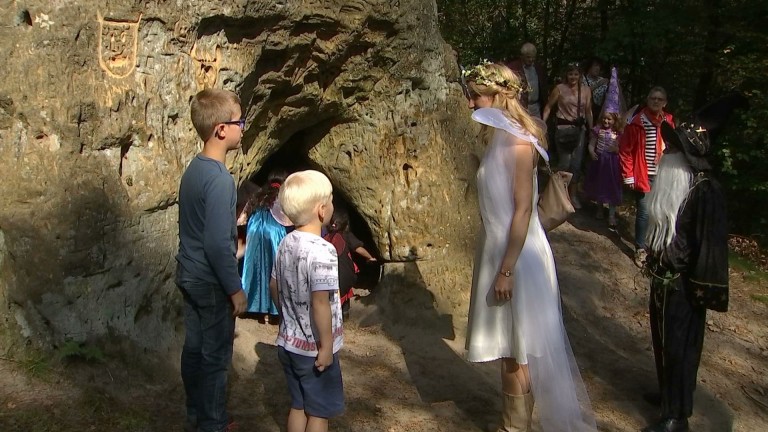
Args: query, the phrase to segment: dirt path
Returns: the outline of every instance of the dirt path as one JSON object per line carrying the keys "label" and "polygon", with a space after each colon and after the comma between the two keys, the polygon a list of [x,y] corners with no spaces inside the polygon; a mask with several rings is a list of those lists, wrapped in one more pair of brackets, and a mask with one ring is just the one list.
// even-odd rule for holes
{"label": "dirt path", "polygon": [[[378,432],[445,431],[479,432],[496,419],[500,406],[497,363],[474,365],[463,361],[463,340],[453,332],[466,324],[439,313],[427,302],[401,305],[402,317],[422,316],[419,322],[382,313],[377,305],[383,294],[378,291],[353,304],[352,320],[345,326],[346,343],[342,356],[348,413],[332,422],[333,431]],[[580,215],[550,235],[560,277],[565,322],[577,360],[585,380],[601,431],[637,431],[656,415],[655,409],[642,401],[641,393],[655,389],[655,378],[647,316],[647,284],[631,261],[629,244],[587,216]],[[29,379],[15,363],[0,362],[0,430],[40,431],[101,430],[107,423],[110,430],[141,431],[179,430],[183,391],[176,373],[156,381],[152,372],[140,373],[104,366],[80,367],[52,380]],[[710,313],[691,428],[696,431],[768,431],[768,411],[758,404],[767,402],[768,380],[768,306],[751,299],[751,294],[768,294],[768,280],[740,271],[731,271],[731,310],[726,314]],[[239,320],[230,401],[231,412],[244,431],[279,432],[284,422],[287,398],[274,344],[277,327],[251,320]]]}

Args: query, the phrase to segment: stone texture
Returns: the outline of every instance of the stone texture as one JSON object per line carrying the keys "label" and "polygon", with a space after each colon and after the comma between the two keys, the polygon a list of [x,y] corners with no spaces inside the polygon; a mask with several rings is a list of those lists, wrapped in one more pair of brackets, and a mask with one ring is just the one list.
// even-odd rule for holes
{"label": "stone texture", "polygon": [[[189,120],[189,100],[198,90],[211,86],[231,89],[240,94],[248,121],[241,151],[227,161],[238,183],[257,172],[275,151],[305,159],[326,172],[341,195],[362,214],[383,257],[394,262],[415,262],[421,282],[434,293],[436,307],[454,315],[455,324],[462,325],[469,291],[472,241],[478,221],[473,186],[477,135],[458,84],[454,55],[439,35],[435,2],[422,0],[230,0],[211,2],[202,0],[44,1],[28,0],[0,4],[0,57],[4,59],[4,75],[0,83],[0,169],[5,173],[0,188],[0,317],[34,341],[47,347],[71,339],[118,337],[143,348],[164,349],[175,346],[180,328],[178,297],[172,282],[177,242],[176,195],[181,172],[200,147]],[[384,273],[401,274],[398,264]]]}

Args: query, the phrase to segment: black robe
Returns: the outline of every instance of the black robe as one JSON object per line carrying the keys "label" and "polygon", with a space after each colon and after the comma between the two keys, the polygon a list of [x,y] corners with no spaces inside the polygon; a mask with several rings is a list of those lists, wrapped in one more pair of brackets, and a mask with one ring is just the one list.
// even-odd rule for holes
{"label": "black robe", "polygon": [[677,281],[692,304],[721,312],[728,311],[728,228],[726,216],[725,198],[720,184],[705,173],[699,173],[677,219],[675,235],[670,244],[656,261],[660,265],[656,268],[662,273],[679,274]]}
{"label": "black robe", "polygon": [[650,256],[651,285],[650,314],[653,345],[661,397],[662,418],[687,418],[692,414],[693,398],[703,343],[707,308],[726,312],[728,304],[728,267],[727,228],[724,197],[718,183],[704,174],[699,174],[677,219],[675,236],[663,253]]}

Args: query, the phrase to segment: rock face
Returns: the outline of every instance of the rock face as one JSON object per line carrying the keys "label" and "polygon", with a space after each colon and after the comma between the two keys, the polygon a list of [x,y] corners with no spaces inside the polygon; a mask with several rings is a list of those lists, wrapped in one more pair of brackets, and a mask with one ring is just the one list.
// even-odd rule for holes
{"label": "rock face", "polygon": [[94,2],[28,0],[0,4],[0,57],[5,60],[0,88],[0,232],[0,314],[6,327],[46,347],[69,340],[114,337],[147,349],[166,349],[175,345],[181,326],[178,297],[173,282],[177,244],[177,187],[184,168],[201,147],[189,120],[189,101],[196,92],[207,87],[229,88],[240,95],[248,121],[241,152],[231,155],[228,164],[238,183],[275,163],[317,166],[329,175],[337,192],[361,214],[382,257],[395,263],[386,265],[385,274],[401,273],[396,262],[416,262],[419,276],[434,295],[439,309],[456,317],[465,314],[477,213],[473,189],[476,132],[460,90],[454,56],[438,33],[435,2],[422,0],[256,0],[190,1],[147,0]]}

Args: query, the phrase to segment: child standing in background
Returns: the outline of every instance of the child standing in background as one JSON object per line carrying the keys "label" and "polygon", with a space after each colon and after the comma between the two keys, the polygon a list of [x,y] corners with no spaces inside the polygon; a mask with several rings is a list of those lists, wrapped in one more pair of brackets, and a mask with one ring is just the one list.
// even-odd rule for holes
{"label": "child standing in background", "polygon": [[239,261],[239,272],[242,276],[242,270],[243,258],[245,254],[246,238],[246,226],[249,218],[253,211],[253,197],[258,190],[258,188],[253,182],[246,180],[237,191],[237,201],[236,210],[237,218],[236,222],[237,228],[237,251],[236,255]]}
{"label": "child standing in background", "polygon": [[615,229],[617,224],[616,215],[616,206],[622,203],[622,180],[618,148],[619,139],[624,127],[624,122],[620,107],[620,95],[616,70],[614,67],[600,120],[600,125],[592,129],[588,148],[592,161],[588,169],[584,187],[587,197],[597,203],[596,218],[603,219],[604,205],[609,208],[608,224],[610,229]]}
{"label": "child standing in background", "polygon": [[247,222],[244,265],[242,275],[242,283],[248,299],[248,306],[246,312],[258,314],[271,322],[276,323],[278,312],[270,297],[269,288],[269,278],[280,242],[286,235],[292,223],[283,213],[277,200],[280,189],[286,177],[285,171],[275,171],[270,174],[266,184],[256,194],[252,199],[253,211]]}
{"label": "child standing in background", "polygon": [[332,220],[327,233],[323,238],[333,245],[337,252],[339,264],[339,287],[342,305],[342,315],[345,321],[349,318],[351,300],[354,295],[353,287],[357,280],[357,276],[359,269],[352,256],[352,251],[363,257],[369,262],[375,262],[376,260],[364,247],[363,242],[358,239],[349,229],[349,216],[346,209],[340,207],[335,209]]}

